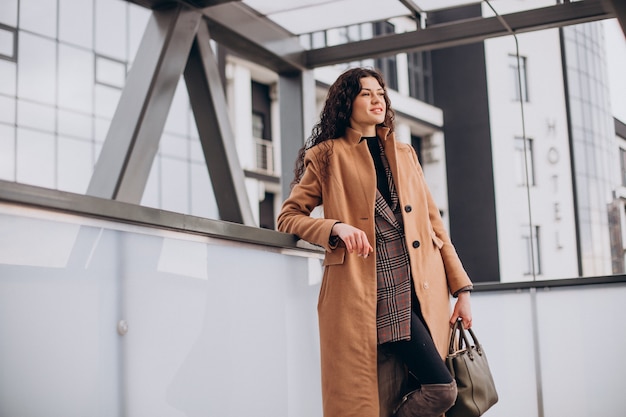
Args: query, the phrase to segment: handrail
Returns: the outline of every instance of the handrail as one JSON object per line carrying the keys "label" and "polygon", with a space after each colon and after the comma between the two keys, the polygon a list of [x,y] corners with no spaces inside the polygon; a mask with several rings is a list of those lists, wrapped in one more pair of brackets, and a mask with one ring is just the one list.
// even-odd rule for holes
{"label": "handrail", "polygon": [[318,248],[300,241],[293,235],[263,228],[253,227],[231,222],[200,217],[91,196],[0,180],[0,202],[19,204],[67,213],[120,222],[196,234],[228,240],[288,249],[296,249],[314,252],[321,252]]}
{"label": "handrail", "polygon": [[[108,220],[118,221],[126,223],[196,234],[228,240],[288,249],[295,249],[309,252],[317,257],[322,255],[322,249],[299,240],[293,235],[272,230],[252,227],[235,223],[183,214],[111,200],[0,180],[0,202],[18,204]],[[535,281],[499,282],[474,282],[474,292],[485,292],[523,290],[534,288],[549,288],[626,283],[626,274],[589,277],[575,277],[563,279],[551,279]]]}
{"label": "handrail", "polygon": [[545,289],[561,287],[568,287],[588,285],[596,285],[609,284],[626,283],[626,274],[618,274],[620,275],[569,278],[561,279],[552,279],[533,281],[499,282],[479,283],[474,283],[474,292],[489,292],[500,291],[523,290],[534,288],[545,288]]}

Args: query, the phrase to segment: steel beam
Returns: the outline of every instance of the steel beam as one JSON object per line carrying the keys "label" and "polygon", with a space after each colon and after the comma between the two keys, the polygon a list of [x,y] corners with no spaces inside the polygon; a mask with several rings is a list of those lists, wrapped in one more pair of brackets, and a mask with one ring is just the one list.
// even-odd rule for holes
{"label": "steel beam", "polygon": [[177,4],[177,3],[186,5],[191,7],[198,8],[203,8],[220,4],[235,1],[241,1],[239,0],[126,0],[146,8],[155,9],[166,7],[170,7]]}
{"label": "steel beam", "polygon": [[88,195],[138,204],[140,203],[158,146],[177,85],[186,63],[188,54],[202,17],[200,13],[185,6],[178,5],[167,10],[154,10],[146,29],[110,126],[87,191]]}
{"label": "steel beam", "polygon": [[[307,68],[313,68],[375,57],[386,56],[404,52],[436,49],[478,42],[491,38],[510,34],[497,17],[476,18],[432,26],[421,30],[394,35],[379,37],[372,39],[306,51],[304,61]],[[540,30],[605,19],[614,17],[614,12],[603,0],[583,0],[508,14],[502,16],[515,33],[519,33]]]}
{"label": "steel beam", "polygon": [[609,6],[616,16],[624,34],[626,35],[626,2],[623,0],[609,0]]}
{"label": "steel beam", "polygon": [[204,14],[209,23],[209,30],[214,40],[232,50],[244,58],[262,65],[278,73],[294,73],[305,69],[302,63],[304,49],[299,42],[298,38],[267,18],[262,16],[257,12],[244,4],[232,2],[202,9]]}
{"label": "steel beam", "polygon": [[238,0],[126,0],[146,8],[157,9],[179,3],[195,7],[204,14],[209,24],[209,29],[212,39],[248,60],[259,63],[268,68],[280,73],[284,72],[291,73],[304,69],[301,61],[304,49],[300,44],[298,38],[267,18],[263,16]]}
{"label": "steel beam", "polygon": [[280,75],[278,85],[278,99],[280,116],[281,158],[281,177],[282,181],[281,188],[283,199],[289,196],[291,189],[291,182],[294,177],[294,165],[299,149],[304,145],[304,139],[311,130],[312,126],[307,125],[306,121],[315,121],[315,80],[311,71],[304,71],[298,74],[290,75]]}
{"label": "steel beam", "polygon": [[229,221],[251,226],[255,224],[246,190],[243,171],[239,162],[232,129],[227,111],[228,107],[216,59],[210,45],[210,37],[207,25],[203,23],[198,29],[197,35],[190,52],[184,75],[204,155],[209,172],[221,220]]}

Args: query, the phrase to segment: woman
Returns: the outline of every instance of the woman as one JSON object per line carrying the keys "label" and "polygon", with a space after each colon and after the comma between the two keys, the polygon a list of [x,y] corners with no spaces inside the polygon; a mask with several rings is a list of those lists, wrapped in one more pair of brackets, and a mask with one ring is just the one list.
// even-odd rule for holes
{"label": "woman", "polygon": [[[408,370],[419,382],[420,387],[400,400],[395,414],[400,417],[439,416],[452,405],[456,397],[456,386],[444,363],[451,323],[460,318],[467,329],[472,325],[469,295],[472,285],[445,230],[438,210],[430,194],[415,152],[411,146],[394,141],[394,116],[381,74],[371,69],[357,68],[344,72],[330,88],[320,119],[308,141],[299,152],[292,191],[278,217],[278,229],[325,248],[324,272],[318,304],[321,352],[323,409],[325,417],[376,417],[389,414],[379,408],[377,358],[380,351],[390,352],[403,360]],[[311,218],[311,210],[323,204],[324,218]],[[458,297],[452,315],[449,306],[449,292]]]}

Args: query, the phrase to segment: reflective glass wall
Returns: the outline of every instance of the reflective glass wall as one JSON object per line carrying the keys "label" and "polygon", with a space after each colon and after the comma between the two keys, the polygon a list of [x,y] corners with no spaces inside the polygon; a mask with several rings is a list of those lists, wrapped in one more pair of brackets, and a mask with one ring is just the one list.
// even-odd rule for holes
{"label": "reflective glass wall", "polygon": [[[624,273],[624,248],[620,234],[622,209],[623,205],[616,197],[617,190],[622,186],[618,166],[618,146],[616,140],[609,92],[610,88],[606,64],[607,60],[604,41],[604,33],[600,24],[587,24],[563,28],[564,50],[570,114],[572,151],[574,155],[573,163],[580,242],[582,275],[606,275],[614,273]],[[615,228],[618,232],[612,233]]]}
{"label": "reflective glass wall", "polygon": [[[97,159],[138,48],[152,11],[122,0],[62,0],[58,1],[26,0],[3,0],[0,4],[0,127],[0,179],[77,193],[85,194]],[[142,201],[142,205],[206,217],[217,218],[217,209],[184,82],[180,81],[176,92]]]}

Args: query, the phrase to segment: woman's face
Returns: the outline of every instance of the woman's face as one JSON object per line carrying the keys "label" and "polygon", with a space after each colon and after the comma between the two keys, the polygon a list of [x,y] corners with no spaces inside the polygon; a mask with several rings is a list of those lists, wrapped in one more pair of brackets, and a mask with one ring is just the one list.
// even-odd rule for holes
{"label": "woman's face", "polygon": [[360,131],[363,136],[376,136],[376,125],[384,122],[386,113],[386,105],[384,97],[385,93],[383,89],[374,77],[365,77],[360,79],[362,89],[354,100],[352,106],[352,111],[350,119],[350,124],[353,129]]}

